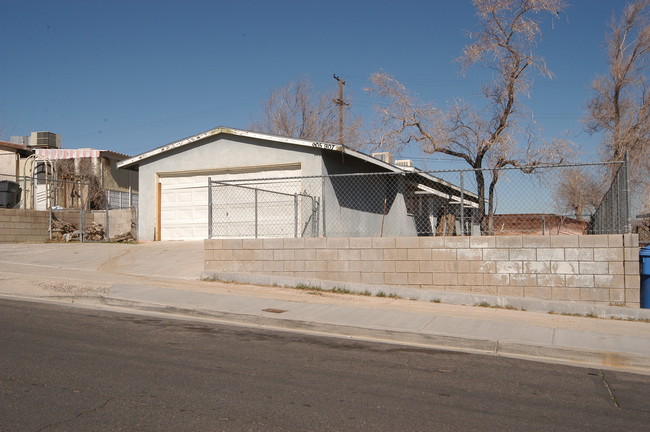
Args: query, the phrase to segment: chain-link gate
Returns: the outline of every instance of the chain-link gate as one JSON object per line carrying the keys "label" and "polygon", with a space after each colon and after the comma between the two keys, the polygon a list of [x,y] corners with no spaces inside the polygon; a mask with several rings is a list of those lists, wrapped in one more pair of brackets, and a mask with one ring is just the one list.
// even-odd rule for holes
{"label": "chain-link gate", "polygon": [[287,178],[280,181],[265,181],[262,185],[255,181],[234,183],[213,181],[209,178],[208,233],[209,238],[220,237],[250,238],[295,237],[317,237],[319,233],[318,215],[320,203],[318,199],[304,192],[293,192],[300,183],[297,179]]}

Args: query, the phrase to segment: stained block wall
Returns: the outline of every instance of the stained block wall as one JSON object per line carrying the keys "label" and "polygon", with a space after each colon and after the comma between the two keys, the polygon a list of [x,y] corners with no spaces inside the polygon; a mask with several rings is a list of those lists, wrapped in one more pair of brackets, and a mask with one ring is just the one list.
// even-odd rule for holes
{"label": "stained block wall", "polygon": [[49,212],[45,211],[41,211],[17,209],[10,209],[0,208],[0,242],[43,242],[49,238]]}
{"label": "stained block wall", "polygon": [[638,234],[620,235],[564,236],[432,237],[348,238],[260,239],[217,239],[205,241],[205,270],[227,280],[229,274],[252,274],[293,278],[297,281],[323,280],[337,282],[342,286],[367,285],[415,289],[425,291],[445,291],[548,300],[578,301],[596,304],[639,307],[639,251]]}

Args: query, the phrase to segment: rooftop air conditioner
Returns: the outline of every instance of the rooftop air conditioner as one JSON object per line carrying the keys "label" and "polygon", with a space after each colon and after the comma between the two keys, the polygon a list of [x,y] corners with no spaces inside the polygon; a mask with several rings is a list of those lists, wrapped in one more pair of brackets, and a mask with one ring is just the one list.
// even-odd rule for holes
{"label": "rooftop air conditioner", "polygon": [[27,136],[10,136],[10,142],[34,148],[50,149],[51,148],[61,148],[61,136],[51,132],[44,131],[42,132],[33,132]]}
{"label": "rooftop air conditioner", "polygon": [[393,163],[393,155],[389,152],[379,152],[375,153],[372,153],[371,156],[384,162],[391,164]]}
{"label": "rooftop air conditioner", "polygon": [[413,167],[413,163],[412,160],[408,159],[403,159],[399,160],[395,160],[395,165],[403,167]]}
{"label": "rooftop air conditioner", "polygon": [[61,148],[61,136],[57,134],[50,132],[45,131],[43,132],[32,132],[30,138],[29,142],[29,146],[37,148],[42,148],[46,149],[51,148]]}

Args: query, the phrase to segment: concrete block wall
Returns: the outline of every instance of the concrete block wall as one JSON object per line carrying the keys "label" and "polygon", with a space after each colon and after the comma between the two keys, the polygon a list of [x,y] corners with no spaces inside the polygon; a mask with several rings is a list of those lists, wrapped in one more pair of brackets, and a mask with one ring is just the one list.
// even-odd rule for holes
{"label": "concrete block wall", "polygon": [[248,239],[214,239],[205,241],[205,271],[226,280],[230,274],[266,275],[271,277],[294,278],[297,283],[319,280],[339,283],[341,287],[369,285],[396,288],[406,288],[409,292],[444,291],[547,300],[576,301],[594,304],[639,307],[640,300],[639,251],[638,234],[621,235],[559,236],[433,237],[349,238]]}
{"label": "concrete block wall", "polygon": [[0,242],[41,242],[46,241],[49,237],[49,211],[41,211],[18,209],[10,209],[0,208]]}
{"label": "concrete block wall", "polygon": [[[133,226],[137,218],[135,208],[128,208],[126,209],[116,209],[108,210],[108,216],[109,220],[107,233],[112,238],[116,236],[128,233],[132,233],[135,237],[137,230]],[[95,214],[95,221],[104,225],[106,225],[104,211]]]}

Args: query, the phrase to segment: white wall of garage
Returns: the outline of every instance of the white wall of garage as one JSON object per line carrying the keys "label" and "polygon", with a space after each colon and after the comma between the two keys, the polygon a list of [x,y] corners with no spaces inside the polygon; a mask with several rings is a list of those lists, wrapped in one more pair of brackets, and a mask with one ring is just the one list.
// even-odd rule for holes
{"label": "white wall of garage", "polygon": [[[301,175],[301,168],[297,164],[288,169],[269,169],[269,167],[251,167],[231,172],[215,171],[207,174],[169,173],[159,176],[159,181],[161,185],[161,240],[200,240],[208,237],[208,180],[230,182],[239,180],[260,179],[269,179],[287,177],[297,177]],[[227,220],[228,215],[216,215],[222,224],[236,223],[250,225],[251,221],[243,220],[235,214],[236,221]],[[286,218],[285,224],[289,230],[288,234],[292,233],[293,213],[279,211],[277,216]],[[286,190],[287,182],[283,182],[283,191],[288,192],[299,193],[300,182],[294,182],[294,191]],[[254,227],[242,226],[236,228],[244,233],[255,233]]]}
{"label": "white wall of garage", "polygon": [[[139,198],[139,239],[143,241],[157,240],[158,210],[160,205],[161,240],[184,239],[200,239],[207,238],[207,177],[234,179],[238,176],[287,175],[282,170],[290,170],[292,175],[324,175],[324,169],[320,148],[295,145],[288,143],[224,134],[219,134],[146,159],[141,162],[139,168],[140,191]],[[161,182],[160,203],[158,195],[158,182]],[[184,210],[183,203],[189,207]]]}

